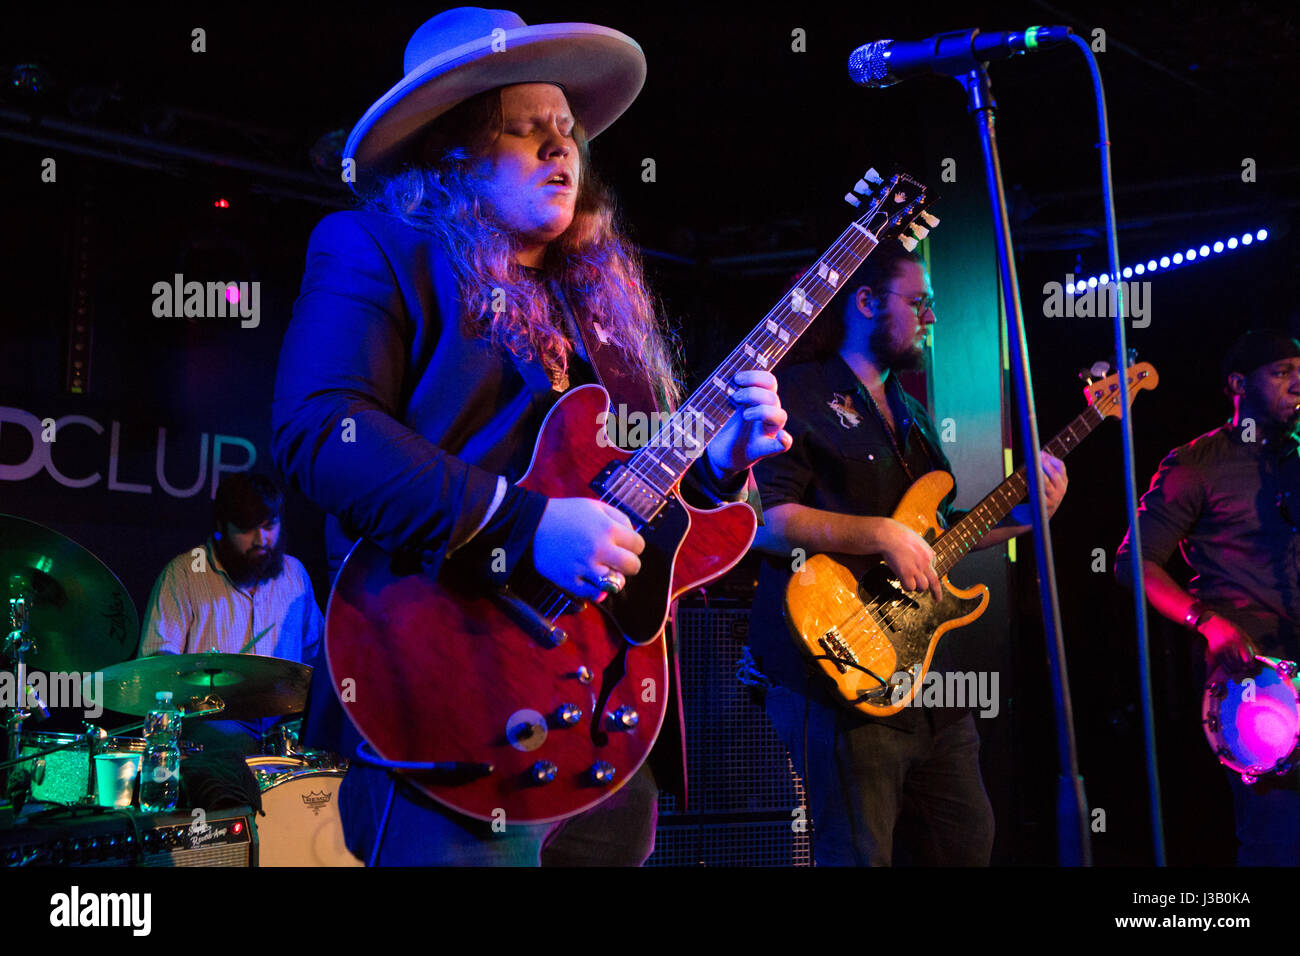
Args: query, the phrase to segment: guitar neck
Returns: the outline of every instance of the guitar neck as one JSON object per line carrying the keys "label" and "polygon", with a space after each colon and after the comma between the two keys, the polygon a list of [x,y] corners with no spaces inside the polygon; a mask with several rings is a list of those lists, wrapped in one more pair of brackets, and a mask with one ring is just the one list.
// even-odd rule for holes
{"label": "guitar neck", "polygon": [[[936,554],[936,568],[940,576],[945,574],[995,526],[1007,516],[1015,506],[1025,499],[1028,489],[1026,470],[1023,465],[977,504],[971,511],[939,537],[934,546]],[[1062,460],[1106,417],[1094,407],[1090,406],[1044,446],[1044,451]]]}
{"label": "guitar neck", "polygon": [[871,231],[855,221],[811,268],[802,275],[795,287],[779,302],[690,397],[674,412],[645,447],[636,452],[628,467],[660,495],[668,494],[736,410],[729,398],[736,389],[731,380],[739,370],[773,369],[790,350],[843,283],[848,280],[875,247],[878,241]]}

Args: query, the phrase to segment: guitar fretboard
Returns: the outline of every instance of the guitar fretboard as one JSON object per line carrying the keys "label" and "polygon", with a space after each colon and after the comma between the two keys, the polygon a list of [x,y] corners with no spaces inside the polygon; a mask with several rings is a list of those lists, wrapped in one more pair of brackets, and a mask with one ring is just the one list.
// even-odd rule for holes
{"label": "guitar fretboard", "polygon": [[839,288],[853,274],[878,243],[874,233],[855,221],[811,268],[801,276],[795,287],[770,311],[697,390],[670,417],[647,445],[635,453],[627,464],[627,478],[620,481],[616,492],[631,504],[666,496],[736,410],[729,397],[737,390],[731,380],[739,370],[773,369],[792,347]]}
{"label": "guitar fretboard", "polygon": [[[1026,471],[1022,465],[941,536],[935,543],[936,569],[940,576],[946,575],[950,569],[1018,504],[1027,497],[1028,485]],[[1106,417],[1094,406],[1090,406],[1043,447],[1046,452],[1062,459],[1080,443]]]}

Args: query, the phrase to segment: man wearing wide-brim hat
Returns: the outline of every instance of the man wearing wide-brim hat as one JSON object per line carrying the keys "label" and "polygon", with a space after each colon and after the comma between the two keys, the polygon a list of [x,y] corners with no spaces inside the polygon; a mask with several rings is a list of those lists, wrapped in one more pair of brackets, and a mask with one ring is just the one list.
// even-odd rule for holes
{"label": "man wearing wide-brim hat", "polygon": [[[347,139],[343,173],[366,207],[325,217],[311,237],[302,289],[283,347],[273,409],[273,454],[288,478],[330,516],[327,535],[332,564],[340,560],[352,540],[364,536],[392,554],[415,556],[432,575],[451,554],[458,570],[499,586],[523,566],[571,595],[598,603],[638,572],[645,542],[620,510],[586,497],[550,498],[514,485],[527,470],[539,424],[563,391],[600,378],[618,403],[649,412],[680,397],[669,352],[635,253],[614,222],[609,201],[586,161],[587,142],[627,109],[645,80],[645,60],[638,44],[618,31],[589,24],[526,25],[512,12],[460,7],[437,15],[418,29],[405,50],[404,78],[368,110]],[[558,824],[494,825],[449,811],[376,762],[354,764],[341,789],[340,806],[349,848],[373,865],[538,863],[544,843],[547,863],[640,864],[652,848],[657,784],[682,777],[680,731],[674,728],[646,763],[595,809]],[[772,375],[749,370],[733,377],[735,412],[687,475],[696,504],[707,505],[744,495],[749,465],[790,445]],[[359,737],[319,680],[306,731],[307,740],[352,757]]]}

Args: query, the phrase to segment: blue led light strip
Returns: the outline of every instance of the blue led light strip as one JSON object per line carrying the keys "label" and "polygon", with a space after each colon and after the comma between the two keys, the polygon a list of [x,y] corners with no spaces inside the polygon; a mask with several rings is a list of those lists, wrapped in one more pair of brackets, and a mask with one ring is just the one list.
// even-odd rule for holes
{"label": "blue led light strip", "polygon": [[[1265,241],[1269,236],[1268,229],[1261,228],[1253,232],[1248,232],[1209,244],[1203,244],[1198,247],[1190,247],[1183,251],[1154,258],[1121,269],[1121,278],[1127,280],[1135,277],[1174,269],[1217,254]],[[1092,288],[1109,283],[1112,277],[1103,273],[1067,285],[1064,291],[1068,294],[1082,293],[1086,288]]]}

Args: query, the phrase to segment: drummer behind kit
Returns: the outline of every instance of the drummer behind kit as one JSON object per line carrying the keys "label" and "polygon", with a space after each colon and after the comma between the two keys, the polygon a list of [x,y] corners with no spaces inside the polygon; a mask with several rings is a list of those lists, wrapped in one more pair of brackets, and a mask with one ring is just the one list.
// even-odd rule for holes
{"label": "drummer behind kit", "polygon": [[[26,688],[29,671],[81,673],[81,698],[88,714],[103,709],[139,717],[150,711],[158,691],[170,691],[189,719],[215,715],[239,721],[288,716],[303,712],[312,669],[298,662],[247,654],[164,655],[127,661],[140,635],[135,605],[116,576],[92,554],[63,535],[21,518],[0,514],[0,580],[6,590],[9,625],[1,653],[12,667],[15,687]],[[139,723],[109,733],[86,722],[84,733],[37,732],[23,725],[49,717],[43,703],[21,692],[6,720],[7,759],[0,763],[0,774],[8,773],[17,830],[24,825],[19,813],[27,799],[54,806],[119,808],[129,806],[145,740],[125,734],[139,731]],[[348,764],[325,752],[298,752],[294,735],[282,729],[273,754],[244,758],[261,794],[263,815],[254,819],[258,840],[257,862],[262,866],[361,866],[345,847],[336,796]],[[182,742],[183,758],[203,748]]]}

